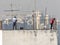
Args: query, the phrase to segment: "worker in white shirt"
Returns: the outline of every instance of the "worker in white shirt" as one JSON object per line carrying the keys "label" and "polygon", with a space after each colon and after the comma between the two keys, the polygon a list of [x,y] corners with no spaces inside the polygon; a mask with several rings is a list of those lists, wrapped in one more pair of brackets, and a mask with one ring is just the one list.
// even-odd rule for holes
{"label": "worker in white shirt", "polygon": [[17,20],[16,16],[14,16],[13,21],[13,30],[16,29],[17,29],[16,22],[17,24]]}

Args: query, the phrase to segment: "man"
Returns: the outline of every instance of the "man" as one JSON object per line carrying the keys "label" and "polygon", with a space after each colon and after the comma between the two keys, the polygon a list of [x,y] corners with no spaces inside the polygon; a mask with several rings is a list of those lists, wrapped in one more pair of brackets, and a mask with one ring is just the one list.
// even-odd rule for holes
{"label": "man", "polygon": [[57,30],[57,23],[56,18],[54,18],[54,22],[53,27],[54,30]]}
{"label": "man", "polygon": [[17,20],[16,16],[14,16],[13,21],[13,30],[17,28],[16,26]]}
{"label": "man", "polygon": [[55,18],[51,19],[50,20],[50,25],[51,25],[50,29],[52,30],[53,29],[53,25]]}

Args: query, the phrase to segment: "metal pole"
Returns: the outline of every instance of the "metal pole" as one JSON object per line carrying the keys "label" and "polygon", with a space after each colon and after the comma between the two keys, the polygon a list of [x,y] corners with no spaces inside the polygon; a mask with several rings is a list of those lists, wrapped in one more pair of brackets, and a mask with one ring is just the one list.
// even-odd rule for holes
{"label": "metal pole", "polygon": [[10,5],[11,7],[11,14],[12,12],[11,17],[13,17],[13,10],[12,5],[13,7],[12,3],[12,1]]}
{"label": "metal pole", "polygon": [[34,29],[34,14],[32,15],[33,25],[33,31]]}
{"label": "metal pole", "polygon": [[36,0],[34,0],[34,5],[35,9],[34,9],[36,12]]}

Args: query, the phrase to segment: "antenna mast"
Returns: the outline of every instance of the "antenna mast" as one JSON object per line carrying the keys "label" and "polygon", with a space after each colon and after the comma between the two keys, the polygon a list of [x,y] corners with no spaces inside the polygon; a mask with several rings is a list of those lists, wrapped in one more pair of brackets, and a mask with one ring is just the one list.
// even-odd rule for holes
{"label": "antenna mast", "polygon": [[12,14],[9,16],[13,16],[13,13],[15,11],[21,11],[19,10],[13,9],[13,7],[12,0],[11,0],[10,7],[10,9],[6,10],[3,11],[7,12],[11,12]]}

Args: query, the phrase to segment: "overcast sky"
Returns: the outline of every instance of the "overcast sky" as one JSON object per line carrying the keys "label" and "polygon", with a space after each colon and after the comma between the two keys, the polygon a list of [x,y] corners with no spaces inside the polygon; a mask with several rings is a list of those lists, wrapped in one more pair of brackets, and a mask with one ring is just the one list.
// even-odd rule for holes
{"label": "overcast sky", "polygon": [[[13,8],[13,9],[17,9],[22,11],[23,10],[29,10],[27,11],[34,10],[35,8],[34,4],[35,5],[34,1],[35,1],[35,0],[4,0],[0,0],[0,15],[3,14],[4,10],[11,9],[10,3],[11,4],[12,2]],[[60,19],[60,0],[36,0],[36,2],[36,10],[41,10],[43,13],[46,7],[47,9],[47,11],[49,15],[57,18]]]}

